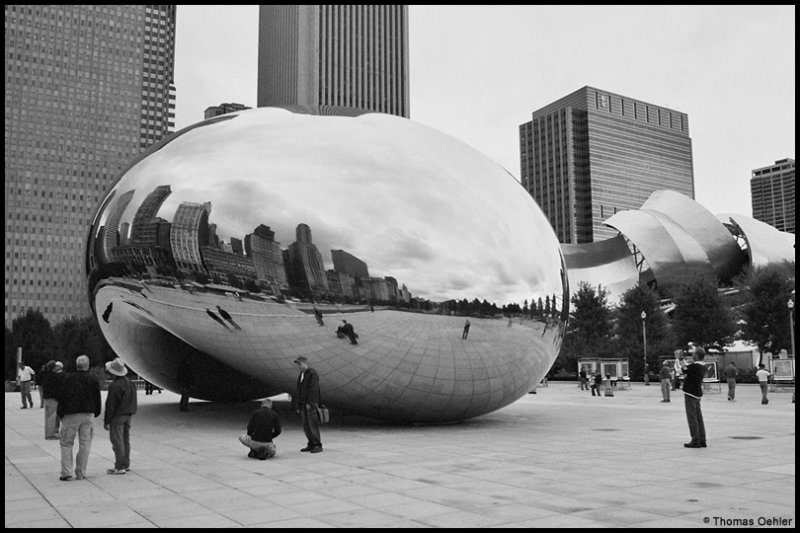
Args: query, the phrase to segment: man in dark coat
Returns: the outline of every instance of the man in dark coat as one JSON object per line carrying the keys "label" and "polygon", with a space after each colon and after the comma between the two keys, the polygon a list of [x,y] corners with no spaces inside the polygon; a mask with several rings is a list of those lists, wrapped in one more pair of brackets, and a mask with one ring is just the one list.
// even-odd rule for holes
{"label": "man in dark coat", "polygon": [[113,377],[113,382],[109,387],[105,406],[104,423],[104,428],[108,431],[115,458],[114,468],[106,470],[108,474],[124,474],[130,470],[130,438],[131,418],[136,413],[138,405],[136,386],[127,376],[127,368],[120,359],[116,359],[106,363],[106,369]]}
{"label": "man in dark coat", "polygon": [[704,425],[700,402],[703,394],[702,388],[703,380],[706,370],[705,366],[702,362],[705,356],[704,350],[697,346],[693,351],[693,361],[685,368],[685,376],[683,386],[683,390],[685,401],[685,409],[691,437],[691,441],[683,445],[688,448],[696,448],[707,447],[705,430]]}
{"label": "man in dark coat", "polygon": [[354,331],[353,325],[344,320],[343,319],[342,332],[347,335],[350,340],[351,344],[357,344],[357,340],[358,335]]}
{"label": "man in dark coat", "polygon": [[72,452],[76,435],[79,440],[79,448],[75,459],[74,478],[80,480],[85,479],[86,472],[93,436],[93,419],[101,414],[102,404],[99,382],[95,377],[88,372],[90,364],[89,356],[81,355],[76,360],[76,372],[67,375],[59,388],[57,395],[57,414],[61,421],[60,443],[61,449],[61,474],[59,480],[68,481],[73,478],[73,459]]}
{"label": "man in dark coat", "polygon": [[302,426],[307,439],[307,446],[301,449],[302,452],[318,453],[323,451],[320,434],[320,423],[317,408],[320,402],[319,376],[315,370],[309,366],[307,358],[300,356],[294,362],[299,371],[297,383],[297,392],[294,399],[296,403],[295,408],[300,413]]}
{"label": "man in dark coat", "polygon": [[247,432],[239,437],[241,443],[251,449],[247,457],[264,460],[275,456],[276,452],[276,447],[272,440],[281,434],[282,428],[277,414],[271,408],[273,402],[269,399],[264,399],[259,407],[252,414],[247,427]]}

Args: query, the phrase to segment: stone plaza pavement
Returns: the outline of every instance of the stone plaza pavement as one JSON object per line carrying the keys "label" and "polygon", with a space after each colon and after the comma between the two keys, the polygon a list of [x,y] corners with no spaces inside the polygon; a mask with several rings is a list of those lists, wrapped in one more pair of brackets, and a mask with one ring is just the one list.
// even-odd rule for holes
{"label": "stone plaza pavement", "polygon": [[682,397],[675,391],[671,403],[661,403],[660,387],[637,384],[610,397],[593,397],[574,383],[552,382],[503,409],[459,424],[432,426],[397,426],[333,412],[331,424],[322,427],[323,454],[299,453],[306,440],[285,396],[276,398],[275,407],[283,422],[284,432],[276,440],[279,455],[267,461],[250,460],[236,436],[243,431],[255,403],[223,404],[192,402],[190,413],[178,412],[178,396],[168,392],[147,396],[139,392],[139,412],[133,417],[131,471],[125,475],[106,475],[114,457],[101,419],[97,419],[86,481],[59,482],[59,442],[43,440],[43,409],[20,409],[20,394],[5,394],[5,527],[646,527],[795,526],[795,408],[789,393],[771,393],[769,405],[761,406],[758,385],[738,385],[736,402],[727,402],[725,390],[707,392],[703,402],[709,448],[689,450],[682,445],[689,440]]}

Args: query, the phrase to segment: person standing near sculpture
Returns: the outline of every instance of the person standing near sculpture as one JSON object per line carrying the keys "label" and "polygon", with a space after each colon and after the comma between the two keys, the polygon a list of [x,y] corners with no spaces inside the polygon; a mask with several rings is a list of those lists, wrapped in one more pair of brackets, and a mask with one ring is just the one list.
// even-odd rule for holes
{"label": "person standing near sculpture", "polygon": [[195,382],[193,369],[189,360],[188,357],[184,357],[181,361],[178,369],[177,378],[179,384],[181,396],[179,406],[179,410],[183,412],[189,412],[189,399]]}
{"label": "person standing near sculpture", "polygon": [[138,407],[136,385],[127,377],[128,370],[120,358],[106,363],[106,371],[113,376],[113,381],[109,387],[105,405],[104,422],[104,429],[108,431],[110,440],[115,457],[114,468],[107,470],[107,474],[125,474],[130,468],[130,438],[131,418],[136,412]]}
{"label": "person standing near sculpture", "polygon": [[307,445],[299,451],[303,452],[318,453],[323,451],[320,434],[320,422],[317,408],[320,402],[319,376],[315,370],[309,366],[307,358],[300,356],[294,362],[299,371],[297,382],[297,391],[294,400],[296,402],[295,409],[300,413],[303,430],[307,439]]}
{"label": "person standing near sculpture", "polygon": [[34,379],[35,373],[31,367],[26,365],[20,361],[18,365],[17,378],[17,382],[20,387],[20,390],[22,402],[22,409],[26,409],[28,403],[32,409],[33,407],[33,402],[31,394],[31,386]]}
{"label": "person standing near sculpture", "polygon": [[691,441],[683,445],[688,448],[703,448],[707,447],[706,437],[704,423],[700,404],[703,393],[702,386],[706,371],[706,367],[702,362],[705,356],[704,350],[699,347],[693,349],[693,361],[687,365],[684,374],[683,390],[685,401],[685,407],[688,425],[691,437]]}
{"label": "person standing near sculpture", "polygon": [[467,339],[470,327],[470,320],[466,319],[462,333],[462,340]]}
{"label": "person standing near sculpture", "polygon": [[725,371],[728,387],[728,401],[735,401],[735,396],[736,380],[738,376],[738,370],[736,367],[735,362],[731,361]]}
{"label": "person standing near sculpture", "polygon": [[587,373],[586,372],[585,368],[581,368],[579,372],[580,387],[581,391],[585,390],[589,390]]}
{"label": "person standing near sculpture", "polygon": [[45,439],[50,440],[54,440],[59,438],[60,420],[57,414],[58,399],[57,399],[60,388],[65,376],[63,372],[63,363],[55,360],[52,364],[52,369],[45,373],[42,379],[42,393],[45,405]]}
{"label": "person standing near sculpture", "polygon": [[67,481],[73,479],[73,459],[72,452],[76,435],[79,441],[79,447],[75,460],[74,477],[78,480],[85,479],[86,472],[93,436],[93,418],[101,415],[102,403],[98,380],[88,372],[90,361],[88,355],[80,355],[76,360],[76,372],[67,374],[62,383],[57,396],[57,414],[61,421],[60,443],[61,449],[61,471],[60,480]]}
{"label": "person standing near sculpture", "polygon": [[670,368],[670,361],[664,361],[660,370],[659,375],[661,387],[662,397],[662,403],[666,403],[670,402],[670,390],[672,383],[672,372]]}
{"label": "person standing near sculpture", "polygon": [[758,369],[756,372],[756,374],[762,394],[762,399],[761,404],[765,405],[769,403],[767,396],[769,379],[771,375],[769,371],[766,370],[765,365],[762,363],[758,365]]}

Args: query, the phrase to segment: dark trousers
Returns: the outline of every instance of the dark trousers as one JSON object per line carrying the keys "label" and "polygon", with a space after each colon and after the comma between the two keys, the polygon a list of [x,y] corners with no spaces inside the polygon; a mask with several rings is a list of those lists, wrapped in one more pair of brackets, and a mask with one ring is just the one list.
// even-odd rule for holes
{"label": "dark trousers", "polygon": [[768,382],[761,382],[759,383],[762,394],[762,399],[761,403],[763,404],[767,404],[768,402],[767,394],[768,392]]}
{"label": "dark trousers", "polygon": [[306,437],[308,446],[313,448],[322,447],[318,414],[315,406],[310,404],[303,404],[300,410],[301,420],[301,424]]}
{"label": "dark trousers", "polygon": [[706,443],[706,437],[703,418],[701,408],[700,399],[685,394],[685,409],[692,443],[697,444]]}
{"label": "dark trousers", "polygon": [[188,388],[181,388],[181,396],[179,406],[180,411],[187,411],[189,410],[188,406],[190,397],[189,392],[190,392]]}
{"label": "dark trousers", "polygon": [[119,415],[112,418],[109,431],[109,435],[115,457],[115,461],[114,468],[118,470],[130,468],[130,435],[131,419],[132,415]]}
{"label": "dark trousers", "polygon": [[732,400],[736,399],[735,398],[735,394],[736,380],[735,378],[729,378],[727,379],[728,387],[728,398]]}

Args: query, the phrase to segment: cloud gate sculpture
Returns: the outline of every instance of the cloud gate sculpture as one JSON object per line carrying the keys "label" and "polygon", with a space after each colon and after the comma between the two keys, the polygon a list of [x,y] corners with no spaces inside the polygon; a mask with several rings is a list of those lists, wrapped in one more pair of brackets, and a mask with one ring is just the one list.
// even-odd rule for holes
{"label": "cloud gate sculpture", "polygon": [[[297,374],[292,360],[305,355],[320,374],[323,401],[331,407],[376,418],[412,422],[442,422],[462,420],[502,408],[529,392],[550,368],[560,347],[569,306],[566,270],[556,236],[533,199],[507,171],[460,141],[407,119],[387,115],[323,116],[316,110],[264,108],[211,118],[181,131],[145,152],[123,173],[95,216],[88,239],[86,264],[90,299],[103,333],[116,353],[142,377],[168,390],[179,391],[179,368],[189,363],[195,383],[192,397],[216,401],[251,399],[294,391]],[[537,311],[509,320],[502,306],[538,302]],[[357,339],[336,334],[345,321],[353,325]]]}

